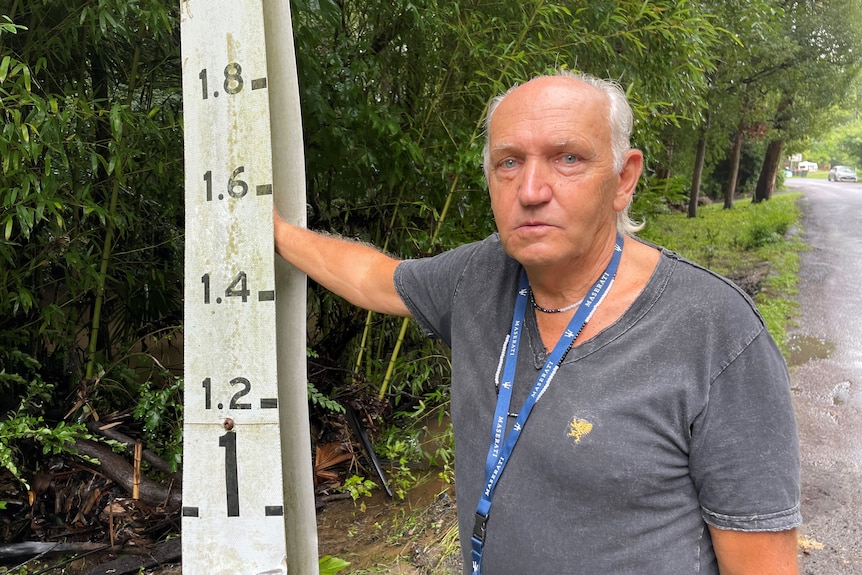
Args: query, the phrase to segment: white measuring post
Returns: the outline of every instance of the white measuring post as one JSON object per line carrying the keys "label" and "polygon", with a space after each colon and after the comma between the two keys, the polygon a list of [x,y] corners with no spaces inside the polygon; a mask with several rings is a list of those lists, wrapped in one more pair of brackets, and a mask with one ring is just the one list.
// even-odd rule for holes
{"label": "white measuring post", "polygon": [[[273,188],[279,187],[294,197],[282,201],[297,220],[295,206],[304,204],[304,179],[295,67],[281,71],[268,64],[263,4],[261,0],[181,0],[181,16],[185,149],[185,353],[184,462],[182,525],[184,575],[255,575],[265,573],[317,574],[317,541],[311,469],[305,372],[305,279],[290,271],[280,272],[287,287],[276,287],[272,230]],[[270,103],[285,98],[295,106],[296,127],[288,132],[300,155],[300,169],[281,182],[274,179]],[[276,88],[290,94],[272,93]]]}

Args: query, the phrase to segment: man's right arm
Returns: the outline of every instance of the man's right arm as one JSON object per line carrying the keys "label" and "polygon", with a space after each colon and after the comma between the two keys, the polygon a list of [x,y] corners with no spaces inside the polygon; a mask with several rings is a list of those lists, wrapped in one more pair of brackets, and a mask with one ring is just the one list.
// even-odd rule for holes
{"label": "man's right arm", "polygon": [[411,314],[394,288],[394,270],[401,261],[390,257],[374,248],[364,244],[318,233],[287,223],[274,211],[274,232],[275,250],[283,259],[305,273],[322,286],[357,306],[377,312],[407,317]]}

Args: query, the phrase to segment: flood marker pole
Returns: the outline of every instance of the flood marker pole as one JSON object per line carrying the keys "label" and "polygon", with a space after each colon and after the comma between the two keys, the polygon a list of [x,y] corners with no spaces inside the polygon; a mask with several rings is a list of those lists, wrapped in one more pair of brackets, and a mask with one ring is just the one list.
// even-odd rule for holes
{"label": "flood marker pole", "polygon": [[304,225],[305,201],[301,125],[288,0],[181,0],[181,17],[185,151],[186,250],[185,255],[185,343],[184,473],[182,521],[183,572],[188,575],[255,575],[265,573],[317,574],[317,540],[312,480],[305,365],[305,276],[283,264],[275,271],[272,232],[272,205],[276,201],[283,216]]}
{"label": "flood marker pole", "polygon": [[[275,258],[278,373],[281,425],[282,465],[285,509],[287,551],[291,573],[316,575],[318,571],[318,544],[308,408],[306,351],[306,323],[307,279],[305,275],[279,258]],[[305,227],[307,211],[305,180],[305,165],[299,89],[289,0],[263,0],[267,57],[270,82],[270,121],[272,128],[273,177],[276,205],[281,216],[294,224]]]}

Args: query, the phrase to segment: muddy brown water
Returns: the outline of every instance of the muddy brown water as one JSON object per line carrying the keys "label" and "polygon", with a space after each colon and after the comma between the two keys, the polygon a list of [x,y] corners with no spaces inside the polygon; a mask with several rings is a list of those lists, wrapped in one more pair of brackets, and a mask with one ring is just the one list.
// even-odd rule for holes
{"label": "muddy brown water", "polygon": [[[413,466],[410,472],[415,480],[409,489],[399,491],[398,475],[388,474],[388,480],[395,497],[388,497],[382,489],[375,489],[370,497],[362,497],[355,501],[349,499],[331,502],[318,512],[319,554],[337,557],[351,563],[345,574],[390,573],[421,575],[460,575],[462,571],[461,553],[458,538],[457,515],[454,486],[449,475],[444,468]],[[451,424],[449,418],[433,416],[420,423],[421,432],[417,438],[423,451],[433,453],[451,442]]]}
{"label": "muddy brown water", "polygon": [[423,484],[410,490],[404,500],[388,498],[381,490],[375,490],[372,496],[359,501],[343,500],[329,504],[318,516],[319,551],[321,556],[331,555],[352,563],[346,573],[385,573],[455,575],[461,574],[460,546],[458,542],[456,510],[453,485],[447,483],[433,470],[428,470],[427,479]]}

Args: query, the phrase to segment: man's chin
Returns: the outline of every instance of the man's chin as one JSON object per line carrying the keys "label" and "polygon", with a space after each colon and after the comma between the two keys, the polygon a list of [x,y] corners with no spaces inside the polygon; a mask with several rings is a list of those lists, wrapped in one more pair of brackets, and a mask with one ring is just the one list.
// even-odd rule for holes
{"label": "man's chin", "polygon": [[506,246],[505,250],[508,255],[517,261],[525,268],[540,267],[544,267],[553,265],[558,261],[561,254],[557,251],[553,250],[546,246],[531,245],[527,246]]}

